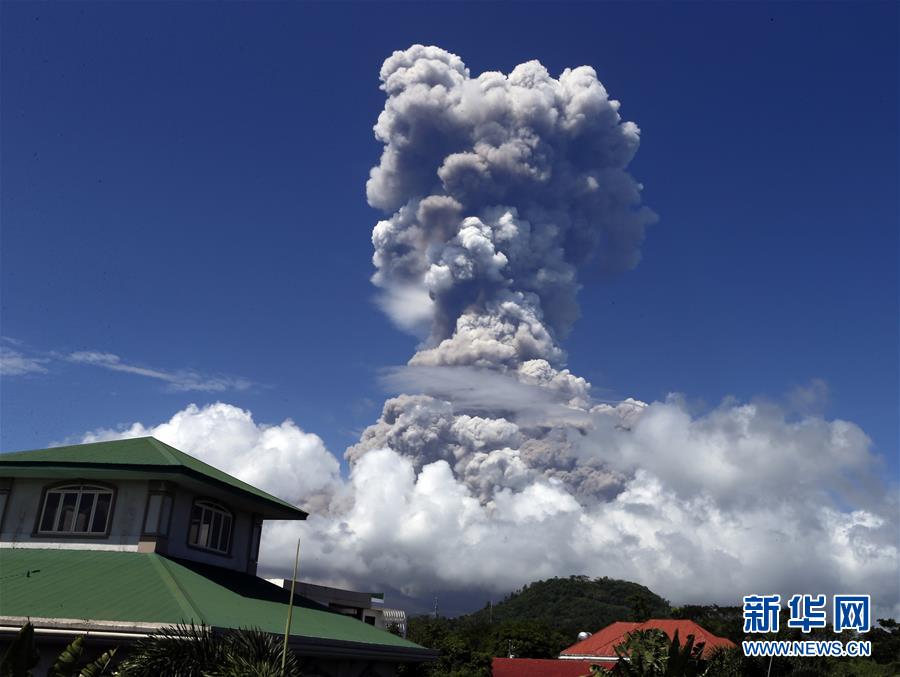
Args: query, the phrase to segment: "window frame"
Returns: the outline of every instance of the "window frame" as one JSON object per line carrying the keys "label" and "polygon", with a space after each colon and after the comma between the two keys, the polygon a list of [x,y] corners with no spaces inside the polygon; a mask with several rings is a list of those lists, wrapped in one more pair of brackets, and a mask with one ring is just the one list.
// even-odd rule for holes
{"label": "window frame", "polygon": [[[117,493],[116,485],[90,479],[79,478],[54,483],[43,487],[33,530],[32,537],[37,538],[55,539],[59,538],[68,539],[107,539],[110,535],[114,516]],[[79,486],[79,497],[76,503],[76,508],[80,503],[80,498],[83,493],[83,487],[88,486],[101,488],[103,492],[88,492],[96,494],[110,494],[110,501],[105,528],[103,532],[46,531],[41,531],[40,526],[44,516],[48,494],[70,487]]]}
{"label": "window frame", "polygon": [[0,504],[0,534],[2,531],[7,511],[8,513],[12,492],[13,478],[9,477],[2,477],[0,480],[0,496],[4,497],[2,504]]}
{"label": "window frame", "polygon": [[[174,493],[167,483],[161,482],[155,487],[153,483],[149,488],[141,525],[141,538],[161,538],[168,539],[171,533],[172,520],[175,509],[175,497]],[[162,502],[160,508],[161,512],[166,498],[169,498],[169,511],[167,519],[165,521],[165,531],[161,530],[162,525],[161,521],[157,525],[157,531],[145,531],[151,501],[153,496],[160,496]]]}
{"label": "window frame", "polygon": [[[188,517],[186,535],[186,546],[189,548],[227,558],[231,558],[233,549],[236,518],[234,511],[219,500],[211,497],[198,496],[193,499]],[[191,530],[194,510],[198,505],[202,508],[210,509],[213,514],[219,513],[228,516],[230,520],[230,526],[227,551],[191,542]],[[202,523],[202,512],[201,514],[201,525]],[[208,534],[207,543],[209,538]]]}
{"label": "window frame", "polygon": [[[263,522],[263,517],[255,513],[251,515],[250,534],[248,541],[248,562],[258,564]],[[258,540],[255,536],[257,528],[259,529],[259,537]]]}

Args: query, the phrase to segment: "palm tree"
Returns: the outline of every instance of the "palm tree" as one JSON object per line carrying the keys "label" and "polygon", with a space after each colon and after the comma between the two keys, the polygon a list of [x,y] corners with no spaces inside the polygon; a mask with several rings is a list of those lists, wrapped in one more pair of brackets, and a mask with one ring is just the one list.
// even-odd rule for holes
{"label": "palm tree", "polygon": [[261,677],[303,677],[294,655],[288,652],[284,672],[281,667],[282,645],[280,638],[256,629],[232,630],[220,633],[208,627],[190,624],[163,628],[158,633],[138,642],[119,667],[119,677],[241,677],[245,675],[257,675]]}

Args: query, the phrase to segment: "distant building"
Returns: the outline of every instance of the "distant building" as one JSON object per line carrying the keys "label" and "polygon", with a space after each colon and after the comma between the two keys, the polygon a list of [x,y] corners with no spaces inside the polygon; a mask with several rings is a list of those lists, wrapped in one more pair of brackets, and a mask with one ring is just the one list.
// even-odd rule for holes
{"label": "distant building", "polygon": [[[404,610],[383,607],[384,597],[383,593],[373,593],[361,592],[297,581],[295,585],[295,593],[329,608],[334,612],[352,617],[383,630],[396,630],[402,637],[406,637],[407,629],[407,618]],[[268,579],[272,582],[288,590],[291,588],[291,581],[287,579]]]}
{"label": "distant building", "polygon": [[693,621],[665,619],[653,619],[643,623],[631,622],[615,622],[564,650],[557,660],[508,658],[494,658],[492,662],[492,677],[588,677],[591,673],[591,667],[595,665],[612,671],[619,659],[614,648],[626,641],[630,632],[654,629],[663,631],[671,640],[677,631],[682,644],[690,634],[694,636],[694,644],[704,643],[703,656],[707,657],[717,648],[729,648],[735,646],[730,640],[712,634]]}
{"label": "distant building", "polygon": [[[305,520],[307,513],[153,438],[147,437],[0,455],[0,645],[7,641],[29,620],[44,651],[43,665],[74,637],[86,633],[97,649],[132,642],[171,624],[200,623],[218,629],[252,627],[283,636],[290,593],[255,576],[263,519]],[[288,644],[309,673],[331,677],[392,676],[398,664],[433,660],[436,653],[297,594]]]}
{"label": "distant building", "polygon": [[689,635],[693,635],[695,644],[704,643],[703,656],[707,657],[717,648],[728,648],[736,646],[731,640],[713,634],[691,620],[652,619],[642,623],[632,622],[615,622],[561,652],[559,658],[565,660],[618,661],[615,647],[625,642],[631,632],[655,629],[663,632],[672,640],[677,630],[680,642],[684,643]]}

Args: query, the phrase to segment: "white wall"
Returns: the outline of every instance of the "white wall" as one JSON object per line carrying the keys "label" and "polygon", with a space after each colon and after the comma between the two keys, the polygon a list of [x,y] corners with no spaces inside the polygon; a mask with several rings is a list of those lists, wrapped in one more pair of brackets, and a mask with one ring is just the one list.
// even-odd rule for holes
{"label": "white wall", "polygon": [[[246,512],[239,510],[224,497],[209,495],[200,496],[184,491],[176,491],[171,524],[166,550],[167,554],[172,556],[245,571],[248,563],[248,550],[251,527],[251,516]],[[230,552],[228,556],[187,546],[191,510],[195,498],[208,498],[220,503],[233,512],[233,523]]]}
{"label": "white wall", "polygon": [[56,548],[97,549],[127,551],[137,550],[147,498],[148,486],[147,481],[117,480],[114,484],[116,490],[109,536],[101,538],[95,537],[80,537],[36,536],[34,532],[40,510],[44,487],[54,484],[58,484],[60,480],[52,480],[25,478],[14,478],[7,502],[0,531],[0,547]]}
{"label": "white wall", "polygon": [[[138,551],[149,489],[149,480],[117,480],[103,483],[116,488],[109,536],[103,537],[84,537],[36,536],[34,532],[44,488],[60,482],[49,479],[14,478],[0,527],[0,547],[81,549],[128,551]],[[200,494],[185,487],[174,485],[174,500],[168,538],[158,540],[155,551],[176,557],[243,571],[247,571],[249,542],[251,533],[251,514],[234,506],[226,494]],[[199,497],[214,499],[233,512],[233,521],[230,554],[223,555],[188,546],[187,542],[191,510],[194,500]],[[154,549],[151,538],[150,550]]]}

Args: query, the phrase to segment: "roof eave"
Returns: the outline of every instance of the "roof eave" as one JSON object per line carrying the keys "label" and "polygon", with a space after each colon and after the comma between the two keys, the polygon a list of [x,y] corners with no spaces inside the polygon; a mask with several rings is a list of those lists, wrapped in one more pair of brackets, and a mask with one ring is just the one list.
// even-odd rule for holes
{"label": "roof eave", "polygon": [[200,482],[213,485],[230,493],[238,495],[247,500],[265,507],[259,510],[260,515],[267,519],[292,520],[306,520],[309,513],[277,499],[267,499],[192,469],[185,466],[174,466],[134,464],[67,462],[51,461],[3,461],[0,465],[0,476],[4,475],[4,469],[13,468],[58,468],[75,470],[80,469],[88,470],[95,469],[120,470],[126,472],[141,472],[164,475],[183,475]]}
{"label": "roof eave", "polygon": [[[434,662],[439,656],[439,652],[433,649],[374,644],[295,635],[290,635],[289,642],[290,648],[303,656],[373,660],[386,660],[398,662]],[[0,635],[17,632],[22,625],[31,622],[36,632],[47,631],[70,633],[74,635],[87,634],[101,635],[105,638],[114,639],[118,636],[125,641],[151,635],[170,624],[139,622],[118,622],[59,618],[0,616]]]}

